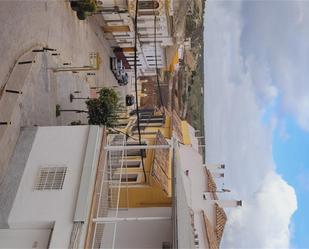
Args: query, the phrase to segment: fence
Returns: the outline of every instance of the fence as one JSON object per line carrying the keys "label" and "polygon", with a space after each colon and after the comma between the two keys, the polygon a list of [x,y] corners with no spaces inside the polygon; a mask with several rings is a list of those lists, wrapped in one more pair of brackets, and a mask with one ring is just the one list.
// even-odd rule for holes
{"label": "fence", "polygon": [[[127,168],[125,162],[126,154],[126,150],[117,150],[115,151],[108,151],[105,160],[105,164],[99,172],[101,182],[100,186],[96,191],[95,196],[97,199],[97,204],[94,219],[95,220],[91,248],[115,248],[115,242],[117,230],[117,222],[103,221],[95,221],[99,219],[109,217],[117,218],[120,204],[120,199],[121,189],[124,193],[127,191],[126,184],[122,182],[123,177],[127,176],[126,172]],[[126,142],[126,137],[121,134],[108,135],[107,145],[114,146],[125,146]],[[109,237],[108,240],[104,238]],[[112,234],[112,240],[110,237]]]}

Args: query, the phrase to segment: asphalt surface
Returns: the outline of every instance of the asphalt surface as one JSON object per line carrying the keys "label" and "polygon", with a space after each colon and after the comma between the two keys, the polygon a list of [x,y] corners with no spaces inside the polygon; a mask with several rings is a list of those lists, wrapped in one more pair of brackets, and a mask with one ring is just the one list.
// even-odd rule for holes
{"label": "asphalt surface", "polygon": [[[0,184],[7,170],[8,161],[13,152],[21,127],[45,126],[50,125],[68,125],[73,121],[81,120],[83,124],[87,122],[87,117],[84,113],[64,112],[56,118],[56,104],[60,105],[62,109],[75,109],[84,110],[86,106],[84,100],[75,100],[70,103],[70,93],[79,92],[74,94],[77,97],[90,97],[90,87],[99,86],[106,86],[113,87],[124,97],[131,86],[119,87],[110,69],[110,58],[112,51],[102,32],[103,19],[99,16],[91,17],[84,21],[78,20],[75,14],[71,9],[68,1],[58,0],[43,1],[37,0],[18,1],[11,0],[7,1],[1,0],[0,5],[0,88],[8,85],[22,88],[23,94],[15,98],[3,96],[8,93],[3,93],[0,97],[0,102],[2,113],[0,113],[0,121],[13,121],[9,127],[0,126]],[[69,63],[75,67],[82,67],[89,64],[89,52],[98,52],[101,59],[99,70],[95,71],[95,75],[89,75],[85,72],[74,73],[70,72],[53,72],[52,68],[62,67],[64,63]],[[26,54],[31,52],[31,48],[37,46],[46,46],[57,49],[58,56],[52,56],[50,52],[41,53],[36,56],[36,61],[29,70],[16,70],[16,61]],[[9,99],[10,103],[2,100]]]}

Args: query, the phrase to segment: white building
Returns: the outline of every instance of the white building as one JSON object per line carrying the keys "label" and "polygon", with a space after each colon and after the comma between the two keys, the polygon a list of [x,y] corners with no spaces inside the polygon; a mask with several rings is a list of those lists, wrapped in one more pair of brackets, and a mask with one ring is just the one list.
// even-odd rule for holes
{"label": "white building", "polygon": [[224,165],[207,165],[203,164],[203,159],[199,152],[199,145],[198,138],[195,137],[195,129],[189,125],[189,130],[191,145],[185,145],[181,143],[177,143],[174,147],[174,177],[176,180],[173,185],[174,187],[174,201],[173,205],[175,216],[173,223],[174,225],[174,233],[176,236],[173,241],[176,248],[203,248],[216,249],[220,248],[220,244],[223,234],[225,225],[227,221],[227,217],[223,208],[242,206],[242,202],[233,200],[219,198],[221,193],[225,191],[216,187],[216,179],[224,177]]}
{"label": "white building", "polygon": [[[140,75],[155,75],[156,73],[155,68],[166,68],[165,47],[173,45],[171,26],[170,20],[172,11],[171,12],[172,1],[158,0],[143,0],[139,2],[137,25],[138,34],[137,47],[137,65]],[[106,37],[110,40],[112,46],[116,47],[116,57],[124,59],[127,69],[133,69],[134,63],[134,40],[135,32],[134,28],[135,8],[136,0],[120,1],[115,1],[107,0],[102,2],[101,10],[106,24],[102,29],[106,33]]]}
{"label": "white building", "polygon": [[[115,159],[121,159],[119,152],[109,153],[103,148],[106,143],[112,145],[124,143],[125,136],[113,137],[106,142],[106,137],[102,129],[97,126],[62,126],[60,127],[50,127],[28,128],[22,130],[10,164],[9,172],[0,190],[0,248],[161,248],[162,244],[166,242],[171,243],[172,234],[171,223],[171,207],[149,208],[138,208],[122,209],[118,208],[117,193],[121,183],[120,179],[109,178],[109,166],[114,167]],[[114,218],[121,219],[135,216],[134,220],[117,222],[113,222]],[[111,219],[103,224],[100,219]],[[139,222],[138,217],[145,220]]]}
{"label": "white building", "polygon": [[[222,165],[203,165],[202,158],[198,151],[198,142],[193,128],[189,127],[191,144],[185,145],[177,141],[176,132],[172,141],[163,145],[173,150],[172,177],[172,195],[170,203],[148,203],[134,208],[125,204],[128,197],[124,195],[131,187],[143,199],[155,185],[139,184],[131,179],[132,167],[123,163],[128,161],[127,154],[124,149],[126,144],[126,135],[118,134],[105,136],[103,130],[96,126],[64,126],[60,127],[48,127],[30,128],[22,130],[10,164],[9,172],[0,189],[0,248],[203,248],[218,249],[222,238],[225,223],[227,219],[223,207],[240,206],[242,202],[218,199],[220,191],[216,186],[215,177],[222,177]],[[133,145],[126,147],[136,151]],[[138,191],[145,188],[145,192]],[[130,196],[133,200],[137,196]]]}
{"label": "white building", "polygon": [[22,130],[10,164],[9,172],[0,189],[1,211],[0,248],[71,248],[82,245],[86,237],[88,217],[90,212],[92,194],[94,187],[102,134],[102,130],[95,126],[75,126],[66,127],[48,127],[30,128]]}

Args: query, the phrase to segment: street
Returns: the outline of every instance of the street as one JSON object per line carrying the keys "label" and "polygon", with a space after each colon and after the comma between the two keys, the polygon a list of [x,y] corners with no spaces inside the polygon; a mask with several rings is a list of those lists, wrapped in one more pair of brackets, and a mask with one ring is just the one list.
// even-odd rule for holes
{"label": "street", "polygon": [[[0,77],[0,121],[10,125],[0,125],[0,184],[6,172],[8,163],[15,146],[21,128],[35,126],[62,125],[69,125],[74,121],[79,121],[87,124],[87,113],[63,112],[56,118],[56,105],[60,105],[60,109],[86,110],[85,100],[77,99],[71,102],[69,97],[73,92],[76,97],[91,97],[90,88],[106,86],[113,87],[121,94],[123,99],[126,93],[132,86],[119,87],[110,69],[110,58],[112,51],[101,29],[103,19],[99,16],[94,16],[82,21],[78,20],[75,14],[71,9],[69,3],[61,0],[53,1],[0,1],[0,52],[1,56]],[[61,67],[83,67],[89,65],[89,55],[93,52],[98,53],[101,61],[99,69],[94,71],[54,72],[53,69]],[[30,57],[36,63],[21,65],[17,63]],[[33,48],[41,50],[44,46],[49,48],[56,49],[56,51],[32,52]],[[11,89],[22,92],[22,94],[7,93],[4,89]]]}
{"label": "street", "polygon": [[88,60],[89,52],[98,52],[102,58],[102,68],[97,74],[98,77],[103,76],[101,84],[115,84],[113,76],[109,69],[109,61],[108,59],[111,54],[111,50],[100,28],[100,20],[98,16],[84,21],[79,21],[67,2],[63,1],[40,1],[32,0],[30,1],[0,1],[0,39],[1,43],[0,50],[1,57],[0,78],[0,86],[2,86],[11,66],[18,57],[32,47],[38,44],[45,44],[52,48],[56,48],[60,53],[63,60],[66,60],[77,66],[83,66]]}

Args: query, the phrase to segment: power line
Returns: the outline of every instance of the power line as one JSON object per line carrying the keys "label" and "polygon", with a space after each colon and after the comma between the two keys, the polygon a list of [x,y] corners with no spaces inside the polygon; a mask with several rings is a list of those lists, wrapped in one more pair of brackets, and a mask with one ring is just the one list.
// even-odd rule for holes
{"label": "power line", "polygon": [[164,106],[163,103],[162,95],[159,79],[158,69],[157,52],[157,44],[156,40],[157,32],[157,17],[155,11],[154,12],[154,38],[155,54],[155,59],[156,73],[156,77],[158,90],[159,94],[160,102],[160,107],[163,106]]}
{"label": "power line", "polygon": [[114,131],[125,135],[125,136],[130,138],[134,140],[138,140],[137,139],[131,136],[127,133],[123,132],[120,130],[116,129],[112,127],[109,128],[113,130],[114,130]]}
{"label": "power line", "polygon": [[[135,3],[136,3],[135,10],[134,29],[135,32],[134,37],[134,72],[135,80],[134,78],[135,90],[136,105],[137,123],[138,135],[139,141],[139,145],[142,145],[141,140],[140,124],[139,109],[138,97],[137,82],[137,34],[138,30],[137,29],[138,8],[139,0],[136,0]],[[146,172],[145,171],[145,166],[144,164],[143,153],[141,149],[141,159],[145,182],[147,182]]]}
{"label": "power line", "polygon": [[[141,139],[140,122],[139,109],[138,97],[137,82],[137,45],[138,31],[137,26],[138,12],[138,8],[139,0],[136,0],[135,12],[134,25],[134,32],[135,30],[134,39],[134,72],[135,80],[134,78],[135,92],[136,103],[137,121],[137,125],[139,145],[141,145],[142,144]],[[154,12],[154,35],[155,55],[156,75],[156,77],[158,89],[160,101],[160,107],[164,106],[163,101],[161,89],[159,79],[158,70],[157,49],[157,17],[155,11]],[[142,150],[141,153],[141,158],[143,171],[145,179],[145,182],[147,182],[146,172],[145,171],[144,160],[142,154]],[[163,111],[164,113],[164,108]]]}

